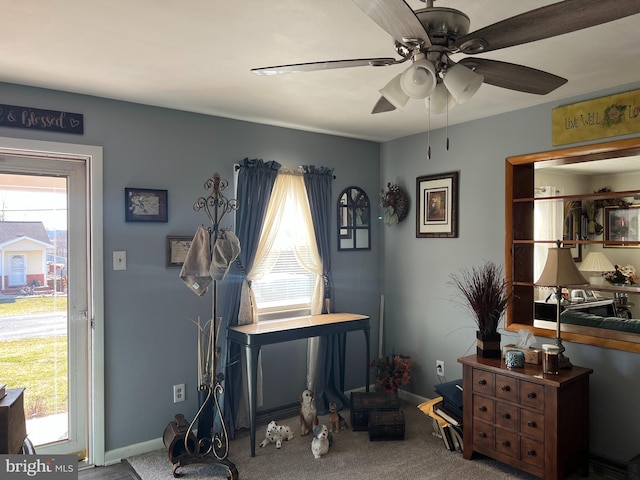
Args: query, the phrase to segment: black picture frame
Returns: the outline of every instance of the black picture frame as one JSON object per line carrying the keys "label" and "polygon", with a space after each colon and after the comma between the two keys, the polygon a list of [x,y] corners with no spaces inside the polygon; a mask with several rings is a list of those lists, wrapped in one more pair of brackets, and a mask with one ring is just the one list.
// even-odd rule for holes
{"label": "black picture frame", "polygon": [[126,222],[162,222],[166,223],[168,220],[168,191],[166,190],[135,188],[125,188],[125,218]]}
{"label": "black picture frame", "polygon": [[193,238],[192,236],[166,236],[166,268],[180,268],[183,266],[186,255],[191,245]]}
{"label": "black picture frame", "polygon": [[458,187],[459,171],[441,174],[417,177],[416,182],[416,197],[417,201],[416,220],[416,238],[458,238]]}

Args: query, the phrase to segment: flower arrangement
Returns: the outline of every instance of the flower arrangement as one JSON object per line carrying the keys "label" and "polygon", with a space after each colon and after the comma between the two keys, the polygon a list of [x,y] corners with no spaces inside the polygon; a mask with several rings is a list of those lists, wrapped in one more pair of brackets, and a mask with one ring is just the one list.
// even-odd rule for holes
{"label": "flower arrangement", "polygon": [[380,194],[380,205],[384,210],[384,223],[390,226],[398,223],[406,218],[408,209],[408,198],[405,192],[396,184],[387,183],[387,190],[382,190]]}
{"label": "flower arrangement", "polygon": [[463,270],[459,275],[451,274],[452,284],[457,287],[466,301],[467,306],[473,315],[479,331],[484,335],[496,333],[501,319],[513,298],[512,289],[505,276],[501,267],[492,262],[488,262],[481,266]]}
{"label": "flower arrangement", "polygon": [[372,360],[370,366],[377,369],[376,376],[375,391],[394,392],[403,385],[410,383],[410,371],[412,367],[411,356],[403,354],[393,354],[390,356],[385,356]]}
{"label": "flower arrangement", "polygon": [[612,284],[625,285],[629,285],[634,284],[635,280],[637,280],[637,277],[635,269],[632,265],[628,265],[624,266],[615,265],[615,269],[613,272],[609,272],[604,275],[606,281]]}

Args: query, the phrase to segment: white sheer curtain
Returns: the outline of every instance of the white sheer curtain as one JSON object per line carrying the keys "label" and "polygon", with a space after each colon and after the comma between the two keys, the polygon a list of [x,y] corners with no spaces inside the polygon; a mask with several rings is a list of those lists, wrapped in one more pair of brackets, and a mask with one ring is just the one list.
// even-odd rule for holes
{"label": "white sheer curtain", "polygon": [[[544,240],[549,241],[562,240],[563,232],[564,212],[563,201],[560,199],[551,199],[547,201],[538,201],[534,203],[534,240]],[[534,282],[539,278],[541,274],[547,259],[547,250],[552,247],[556,247],[555,243],[536,243],[534,246]],[[536,187],[535,194],[536,198],[554,197],[561,194],[560,190],[556,187],[552,186]]]}
{"label": "white sheer curtain", "polygon": [[[277,258],[269,254],[277,248],[276,240],[283,218],[295,218],[297,227],[292,233],[293,250],[296,258],[302,267],[314,274],[316,279],[311,300],[311,315],[322,313],[322,303],[324,292],[324,285],[322,279],[322,264],[318,252],[308,200],[302,172],[281,168],[276,179],[269,204],[267,208],[264,224],[252,269],[247,274],[247,281],[243,283],[238,325],[257,323],[258,319],[257,310],[254,296],[250,286],[250,282],[261,278],[271,271]],[[315,369],[317,353],[317,339],[309,339],[307,384],[310,389],[315,382]],[[258,405],[262,405],[262,380],[261,363],[259,363],[258,382]]]}

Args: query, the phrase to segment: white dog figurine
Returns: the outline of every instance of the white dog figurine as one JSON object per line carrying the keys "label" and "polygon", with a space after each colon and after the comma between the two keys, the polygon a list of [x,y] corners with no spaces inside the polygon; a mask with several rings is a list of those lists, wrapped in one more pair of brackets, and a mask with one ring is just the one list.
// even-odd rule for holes
{"label": "white dog figurine", "polygon": [[323,455],[327,454],[330,446],[332,442],[332,436],[325,424],[314,427],[313,431],[314,437],[311,444],[311,450],[314,456],[314,458],[319,459]]}
{"label": "white dog figurine", "polygon": [[313,431],[313,428],[319,424],[315,402],[312,391],[307,389],[302,392],[301,397],[300,422],[301,430],[301,435],[303,436],[307,435]]}
{"label": "white dog figurine", "polygon": [[268,425],[266,429],[266,436],[260,445],[260,447],[264,447],[270,443],[275,443],[277,449],[281,448],[282,442],[284,440],[289,440],[293,438],[293,433],[290,427],[277,425],[276,421],[271,421]]}

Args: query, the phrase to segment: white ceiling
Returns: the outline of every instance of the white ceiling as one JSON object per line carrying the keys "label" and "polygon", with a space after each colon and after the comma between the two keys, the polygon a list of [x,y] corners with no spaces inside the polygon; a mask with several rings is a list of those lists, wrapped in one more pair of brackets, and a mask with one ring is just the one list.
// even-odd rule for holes
{"label": "white ceiling", "polygon": [[[429,123],[422,101],[412,100],[405,110],[370,115],[382,87],[408,64],[385,67],[362,67],[274,76],[258,76],[249,72],[251,68],[294,63],[355,58],[396,57],[391,38],[350,0],[248,0],[242,1],[202,0],[0,0],[2,27],[0,47],[0,81],[23,84],[300,129],[378,141],[384,141],[426,131]],[[473,98],[449,112],[448,119],[451,125],[640,80],[640,14],[610,23],[541,41],[488,53],[480,56],[521,64],[568,78],[568,83],[545,97],[483,85]],[[471,31],[514,15],[555,2],[543,0],[438,0],[435,6],[457,8],[471,17]],[[437,115],[430,119],[431,129],[445,126],[446,115]],[[407,0],[414,10],[425,6],[417,0]]]}

